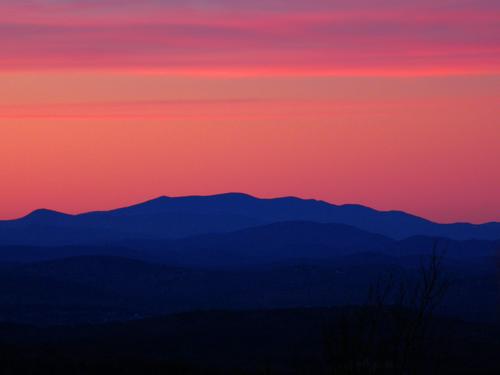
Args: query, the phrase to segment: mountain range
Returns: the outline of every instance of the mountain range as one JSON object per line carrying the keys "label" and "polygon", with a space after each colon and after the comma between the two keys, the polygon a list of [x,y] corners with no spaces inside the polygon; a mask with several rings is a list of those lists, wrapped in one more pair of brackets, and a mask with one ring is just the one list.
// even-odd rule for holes
{"label": "mountain range", "polygon": [[331,223],[349,225],[364,231],[399,240],[413,236],[423,236],[442,237],[457,240],[500,240],[500,223],[495,222],[478,225],[465,223],[440,224],[400,211],[379,211],[360,205],[335,205],[323,201],[290,197],[263,199],[240,193],[227,193],[210,196],[163,197],[127,207],[108,211],[101,211],[72,215],[45,209],[37,210],[20,219],[0,221],[0,245],[57,246],[83,244],[90,245],[134,239],[162,240],[180,238],[211,233],[225,233],[278,222],[295,221],[306,221],[318,223]]}
{"label": "mountain range", "polygon": [[70,215],[45,209],[35,211],[23,218],[0,222],[0,321],[8,321],[51,324],[95,323],[138,318],[178,312],[217,309],[260,309],[362,305],[373,283],[383,281],[388,274],[410,284],[419,278],[422,264],[435,249],[443,256],[446,275],[454,284],[438,312],[474,321],[497,322],[498,282],[496,260],[500,246],[500,222],[481,225],[463,224],[439,224],[401,212],[383,212],[356,205],[337,206],[321,201],[292,198],[261,199],[238,193],[174,198],[164,197],[117,210]]}

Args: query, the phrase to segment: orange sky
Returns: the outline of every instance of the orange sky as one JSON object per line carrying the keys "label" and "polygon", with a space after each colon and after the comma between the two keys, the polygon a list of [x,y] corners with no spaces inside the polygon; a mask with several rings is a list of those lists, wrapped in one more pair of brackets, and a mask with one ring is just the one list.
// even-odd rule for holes
{"label": "orange sky", "polygon": [[408,8],[405,1],[378,1],[377,9],[364,0],[344,3],[341,9],[331,8],[332,1],[291,1],[288,6],[273,0],[251,6],[238,2],[214,1],[219,7],[205,6],[205,2],[148,1],[137,3],[32,0],[0,3],[0,218],[15,218],[41,206],[71,212],[117,207],[162,195],[208,194],[237,190],[264,197],[292,195],[322,199],[335,203],[361,203],[380,209],[401,209],[442,222],[462,221],[479,222],[500,220],[500,90],[499,7],[489,1],[458,1],[452,6],[432,7],[435,2],[423,1],[420,8]]}

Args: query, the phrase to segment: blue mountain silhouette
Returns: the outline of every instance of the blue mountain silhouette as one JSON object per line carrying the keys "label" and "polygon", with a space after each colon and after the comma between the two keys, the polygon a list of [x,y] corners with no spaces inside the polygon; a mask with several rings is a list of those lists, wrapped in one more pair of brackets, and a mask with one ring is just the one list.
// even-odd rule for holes
{"label": "blue mountain silhouette", "polygon": [[35,211],[20,219],[0,222],[0,245],[62,245],[89,244],[133,238],[156,239],[179,238],[208,233],[218,233],[234,231],[255,226],[284,221],[310,221],[320,223],[339,223],[353,226],[363,230],[397,239],[420,235],[445,237],[458,240],[475,239],[500,240],[500,223],[490,223],[478,225],[464,223],[450,224],[440,224],[400,211],[379,211],[360,205],[335,205],[323,201],[290,197],[263,199],[240,193],[227,193],[210,196],[162,197],[132,206],[108,211],[91,212],[77,215],[69,215],[45,209]]}

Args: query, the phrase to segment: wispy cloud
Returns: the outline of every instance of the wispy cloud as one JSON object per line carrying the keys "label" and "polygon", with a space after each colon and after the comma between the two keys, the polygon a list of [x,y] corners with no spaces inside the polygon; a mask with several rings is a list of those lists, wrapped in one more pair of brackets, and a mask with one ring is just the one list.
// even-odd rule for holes
{"label": "wispy cloud", "polygon": [[409,6],[406,1],[281,1],[254,2],[224,1],[49,1],[1,2],[0,10],[0,69],[6,71],[75,70],[94,70],[166,73],[249,75],[259,74],[284,75],[429,75],[498,73],[500,60],[500,8],[497,3],[488,1],[420,2],[418,6]]}

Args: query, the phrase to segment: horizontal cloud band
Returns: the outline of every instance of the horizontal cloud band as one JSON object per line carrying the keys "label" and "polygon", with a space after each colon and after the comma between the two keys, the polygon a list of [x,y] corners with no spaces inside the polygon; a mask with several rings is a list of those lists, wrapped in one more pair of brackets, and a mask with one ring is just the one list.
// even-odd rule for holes
{"label": "horizontal cloud band", "polygon": [[498,73],[500,58],[500,7],[489,1],[443,3],[441,7],[431,7],[431,2],[425,1],[417,8],[409,8],[404,1],[379,1],[369,2],[358,0],[352,2],[306,1],[295,0],[285,7],[283,2],[273,1],[244,6],[238,1],[185,2],[167,1],[123,2],[108,1],[39,1],[1,2],[0,10],[0,71],[78,70],[132,71],[144,73],[228,74],[235,75],[269,74],[340,75],[432,75]]}

